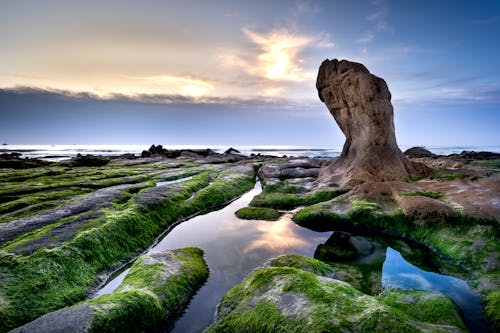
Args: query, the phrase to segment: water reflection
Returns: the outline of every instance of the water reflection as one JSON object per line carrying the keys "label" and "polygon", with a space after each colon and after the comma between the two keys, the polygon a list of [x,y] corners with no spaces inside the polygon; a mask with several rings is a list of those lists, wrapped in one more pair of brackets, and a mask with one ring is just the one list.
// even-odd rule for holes
{"label": "water reflection", "polygon": [[293,223],[291,219],[293,215],[292,213],[288,213],[283,216],[277,221],[274,222],[256,223],[256,230],[260,232],[245,248],[243,252],[247,254],[252,251],[258,250],[264,248],[271,252],[280,253],[286,253],[286,251],[296,248],[306,248],[309,246],[303,236],[299,231],[299,229],[291,227]]}
{"label": "water reflection", "polygon": [[312,257],[317,245],[325,242],[333,232],[319,233],[297,226],[291,219],[292,214],[287,214],[277,221],[273,222],[265,221],[250,221],[238,219],[233,213],[238,209],[247,206],[253,197],[262,191],[259,182],[255,188],[223,209],[195,217],[177,226],[160,242],[151,250],[152,252],[189,246],[195,246],[203,249],[210,272],[207,282],[192,300],[185,314],[175,324],[172,332],[201,332],[212,323],[217,304],[229,289],[240,282],[254,269],[261,266],[269,259],[287,253],[292,253]]}
{"label": "water reflection", "polygon": [[443,293],[450,297],[457,304],[464,314],[464,321],[471,332],[487,332],[488,328],[483,317],[483,312],[479,298],[469,287],[466,282],[455,277],[438,273],[444,271],[458,270],[458,268],[444,262],[436,256],[428,249],[418,244],[390,238],[368,237],[355,236],[345,232],[335,232],[324,244],[320,244],[315,251],[315,258],[328,262],[335,268],[335,278],[348,282],[356,288],[367,294],[375,295],[381,292],[384,288],[429,290]]}

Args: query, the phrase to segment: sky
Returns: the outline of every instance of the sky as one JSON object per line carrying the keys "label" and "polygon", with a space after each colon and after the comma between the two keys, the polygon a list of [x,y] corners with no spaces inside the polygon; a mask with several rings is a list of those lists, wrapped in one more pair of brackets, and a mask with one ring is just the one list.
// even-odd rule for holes
{"label": "sky", "polygon": [[318,67],[324,59],[345,59],[363,63],[372,73],[385,79],[392,94],[397,138],[400,145],[451,146],[500,145],[500,1],[393,1],[389,0],[315,1],[247,1],[73,0],[0,0],[0,142],[12,144],[122,144],[265,145],[342,146],[344,137],[326,108],[318,99],[315,83]]}

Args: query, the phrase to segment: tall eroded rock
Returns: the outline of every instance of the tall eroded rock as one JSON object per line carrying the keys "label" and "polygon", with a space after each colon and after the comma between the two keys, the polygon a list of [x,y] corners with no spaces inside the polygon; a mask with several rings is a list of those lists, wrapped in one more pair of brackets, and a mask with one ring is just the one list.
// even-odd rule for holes
{"label": "tall eroded rock", "polygon": [[344,186],[352,186],[365,182],[374,182],[396,180],[403,180],[411,174],[416,172],[416,166],[406,158],[397,145],[396,141],[390,92],[385,81],[369,72],[364,65],[344,60],[330,60],[326,59],[320,66],[316,85],[321,101],[325,103],[335,120],[346,137],[346,141],[341,155],[334,163],[323,169],[320,175],[320,181],[338,184]]}

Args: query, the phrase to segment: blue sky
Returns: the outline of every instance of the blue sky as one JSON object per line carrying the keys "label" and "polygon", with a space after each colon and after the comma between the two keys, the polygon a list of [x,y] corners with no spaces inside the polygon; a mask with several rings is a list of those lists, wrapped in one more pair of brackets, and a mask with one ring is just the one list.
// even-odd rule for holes
{"label": "blue sky", "polygon": [[15,144],[150,144],[252,145],[253,144],[342,146],[344,139],[327,110],[317,97],[315,79],[319,64],[327,57],[363,62],[372,73],[385,79],[392,93],[398,142],[402,145],[498,145],[500,141],[499,121],[500,117],[500,2],[496,1],[209,1],[24,1],[0,1],[0,141]]}

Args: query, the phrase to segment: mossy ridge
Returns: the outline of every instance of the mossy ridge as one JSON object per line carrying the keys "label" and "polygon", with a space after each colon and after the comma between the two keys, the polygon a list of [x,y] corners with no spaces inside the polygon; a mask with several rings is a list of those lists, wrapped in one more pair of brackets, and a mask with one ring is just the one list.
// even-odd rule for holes
{"label": "mossy ridge", "polygon": [[[92,323],[91,332],[147,331],[166,327],[174,321],[184,310],[192,296],[208,278],[208,268],[203,258],[203,251],[198,248],[185,248],[171,251],[173,257],[171,260],[179,263],[180,267],[177,272],[167,271],[163,263],[148,263],[147,256],[140,257],[132,266],[119,288],[113,293],[85,302],[92,305],[97,305],[96,316]],[[163,275],[169,275],[166,279]]]}
{"label": "mossy ridge", "polygon": [[252,220],[256,220],[275,221],[279,219],[283,214],[274,209],[265,207],[243,207],[235,212],[236,216],[241,219]]}
{"label": "mossy ridge", "polygon": [[403,196],[422,196],[434,199],[440,199],[444,196],[443,195],[441,192],[432,192],[418,191],[416,192],[409,192],[401,194]]}
{"label": "mossy ridge", "polygon": [[[456,305],[443,295],[431,292],[418,292],[421,308],[410,313],[386,303],[384,299],[365,295],[346,283],[326,278],[295,268],[283,266],[263,268],[254,271],[240,284],[232,288],[222,300],[219,306],[216,322],[209,328],[208,332],[249,331],[256,332],[406,332],[447,332],[451,331],[462,332],[466,331],[464,325],[459,319]],[[441,300],[428,305],[437,310],[441,325],[436,325],[428,320],[433,319],[426,311],[425,303],[427,295],[436,295]],[[296,266],[300,256],[295,256],[291,262]]]}
{"label": "mossy ridge", "polygon": [[250,203],[250,206],[257,207],[264,207],[276,209],[289,210],[300,206],[316,204],[317,203],[330,200],[346,192],[343,190],[338,188],[330,189],[321,189],[309,192],[299,186],[291,184],[285,180],[274,184],[264,184],[263,192],[254,197]]}
{"label": "mossy ridge", "polygon": [[[43,314],[74,303],[84,298],[88,289],[97,283],[97,273],[112,270],[135,256],[148,247],[159,234],[170,224],[180,219],[188,217],[207,209],[224,204],[252,188],[255,176],[252,166],[245,168],[230,168],[220,173],[213,183],[207,173],[196,175],[190,180],[183,182],[179,192],[174,196],[155,206],[140,210],[133,204],[123,213],[112,210],[106,212],[106,223],[97,227],[80,233],[75,238],[61,246],[50,250],[42,249],[27,257],[13,256],[7,253],[2,253],[3,257],[0,261],[0,275],[2,279],[5,300],[0,306],[0,333],[29,321]],[[186,200],[194,193],[192,200]]]}
{"label": "mossy ridge", "polygon": [[129,273],[117,290],[110,294],[104,295],[45,315],[13,331],[17,333],[22,332],[56,331],[103,332],[128,332],[161,331],[170,325],[184,310],[193,294],[200,288],[208,276],[208,268],[203,258],[203,252],[197,248],[185,248],[173,250],[146,254],[142,256],[132,265]]}

